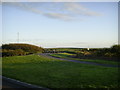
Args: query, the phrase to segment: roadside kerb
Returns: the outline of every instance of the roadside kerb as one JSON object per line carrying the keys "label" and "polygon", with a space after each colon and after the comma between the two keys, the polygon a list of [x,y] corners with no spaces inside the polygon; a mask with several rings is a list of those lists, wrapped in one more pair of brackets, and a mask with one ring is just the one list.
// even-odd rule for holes
{"label": "roadside kerb", "polygon": [[7,82],[12,83],[16,85],[18,85],[25,88],[33,88],[43,90],[50,90],[50,89],[43,87],[35,85],[30,84],[28,83],[22,82],[18,80],[13,79],[3,76],[2,75],[2,79],[6,80]]}

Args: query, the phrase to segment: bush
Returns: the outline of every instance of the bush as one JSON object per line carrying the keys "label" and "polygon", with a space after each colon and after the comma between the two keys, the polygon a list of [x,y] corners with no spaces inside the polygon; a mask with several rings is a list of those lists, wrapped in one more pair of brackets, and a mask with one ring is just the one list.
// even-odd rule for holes
{"label": "bush", "polygon": [[107,52],[103,55],[106,57],[113,57],[114,55],[114,54],[110,52]]}
{"label": "bush", "polygon": [[6,45],[2,45],[2,56],[15,56],[24,55],[38,53],[36,52],[42,53],[43,52],[43,48],[33,45],[27,44],[4,44]]}
{"label": "bush", "polygon": [[91,57],[92,53],[87,51],[80,51],[78,52],[77,52],[76,56],[79,57]]}
{"label": "bush", "polygon": [[120,58],[120,45],[115,45],[110,48],[106,48],[96,49],[94,51],[94,49],[87,51],[83,50],[85,51],[80,50],[82,51],[77,52],[76,57],[97,57],[95,58],[100,57],[113,58]]}
{"label": "bush", "polygon": [[79,57],[83,57],[84,56],[84,52],[79,52],[81,51],[77,52],[76,56]]}
{"label": "bush", "polygon": [[25,51],[26,52],[34,53],[38,52],[42,52],[43,50],[43,48],[33,45],[27,44],[4,44],[6,45],[2,45],[2,49],[11,50],[21,49]]}
{"label": "bush", "polygon": [[120,57],[120,45],[115,45],[111,47],[111,53],[115,54],[112,56],[119,57]]}
{"label": "bush", "polygon": [[15,56],[26,55],[26,52],[21,49],[16,49],[18,50],[13,50],[3,51],[2,54],[3,58],[5,56]]}

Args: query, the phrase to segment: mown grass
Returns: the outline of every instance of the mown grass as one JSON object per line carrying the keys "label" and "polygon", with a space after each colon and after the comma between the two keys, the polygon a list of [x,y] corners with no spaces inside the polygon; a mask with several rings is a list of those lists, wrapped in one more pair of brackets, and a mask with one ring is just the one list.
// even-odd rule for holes
{"label": "mown grass", "polygon": [[49,88],[117,88],[119,84],[118,83],[118,68],[107,67],[90,65],[82,64],[74,62],[70,62],[62,60],[60,60],[49,58],[43,56],[33,55],[30,55],[26,56],[21,56],[5,57],[2,59],[3,67],[3,75],[5,76],[29,83],[38,85]]}
{"label": "mown grass", "polygon": [[0,75],[2,75],[2,57],[0,57]]}
{"label": "mown grass", "polygon": [[108,60],[110,61],[106,60],[94,59],[95,60],[91,59],[83,59],[77,58],[73,58],[71,57],[75,55],[76,54],[63,53],[58,53],[56,54],[49,54],[52,56],[60,58],[64,58],[68,59],[77,60],[83,61],[92,62],[103,64],[117,65],[120,65],[120,62],[112,61]]}
{"label": "mown grass", "polygon": [[49,54],[52,56],[62,58],[70,58],[70,57],[75,55],[76,54],[66,53],[58,53],[56,54]]}

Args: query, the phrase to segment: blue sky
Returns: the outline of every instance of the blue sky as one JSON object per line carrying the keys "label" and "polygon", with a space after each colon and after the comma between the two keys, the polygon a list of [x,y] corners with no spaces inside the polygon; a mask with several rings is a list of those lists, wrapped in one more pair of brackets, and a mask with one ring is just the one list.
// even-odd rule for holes
{"label": "blue sky", "polygon": [[66,3],[61,2],[57,3],[51,2],[52,3],[47,2],[33,3],[27,3],[23,2],[25,3],[3,3],[2,6],[2,15],[3,23],[2,21],[3,30],[2,35],[3,33],[3,43],[17,43],[17,33],[19,32],[20,36],[18,37],[20,38],[19,42],[22,43],[27,43],[36,45],[44,47],[96,47],[109,47],[113,45],[118,43],[118,3],[116,2],[96,2]]}
{"label": "blue sky", "polygon": [[0,13],[1,11],[0,16],[0,46],[2,43],[2,5],[0,3]]}

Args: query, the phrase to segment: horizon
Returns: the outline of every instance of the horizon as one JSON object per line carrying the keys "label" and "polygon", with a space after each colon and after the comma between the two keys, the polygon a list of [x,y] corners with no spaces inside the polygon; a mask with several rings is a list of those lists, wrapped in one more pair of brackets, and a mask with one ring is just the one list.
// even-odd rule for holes
{"label": "horizon", "polygon": [[[83,49],[81,48],[87,48],[91,49],[96,48],[94,49],[99,49],[99,47],[64,47],[65,46],[61,47],[63,46],[59,47],[42,47],[43,48],[48,48],[46,49],[53,48],[74,48],[72,49],[76,48],[81,49],[79,48]],[[28,44],[30,43],[5,43],[8,44]],[[100,47],[101,48],[110,48],[115,45],[120,45],[120,44],[115,44],[109,47]],[[29,45],[34,45],[40,47],[39,45],[31,44]],[[3,43],[0,47],[1,49],[2,45],[6,45],[4,44]]]}
{"label": "horizon", "polygon": [[2,10],[3,18],[2,16],[3,24],[3,40],[2,44],[13,43],[18,43],[18,37],[17,33],[19,32],[19,43],[26,43],[35,45],[40,46],[46,48],[66,47],[81,48],[81,47],[88,48],[99,48],[110,47],[113,45],[118,44],[118,3],[116,2],[76,2],[78,3],[71,2],[67,2],[65,3],[61,2],[57,3],[51,2],[41,2],[37,3],[27,2],[21,2],[17,3],[13,2],[3,2],[2,7],[1,6]]}

